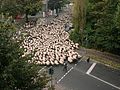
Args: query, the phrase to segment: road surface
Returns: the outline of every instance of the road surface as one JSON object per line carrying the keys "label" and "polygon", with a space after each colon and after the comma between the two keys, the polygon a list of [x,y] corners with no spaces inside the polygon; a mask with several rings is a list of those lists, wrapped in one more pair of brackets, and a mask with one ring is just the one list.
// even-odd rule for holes
{"label": "road surface", "polygon": [[[56,86],[56,90],[120,90],[120,72],[119,70],[115,70],[100,64],[92,61],[88,63],[88,62],[81,60],[80,60],[76,63],[72,64],[68,64],[68,68],[67,69],[69,70],[65,71],[63,70],[64,66],[63,65],[55,66],[52,68],[54,69],[53,80],[54,82],[52,83]],[[44,67],[45,70],[47,70],[50,68],[48,67]]]}

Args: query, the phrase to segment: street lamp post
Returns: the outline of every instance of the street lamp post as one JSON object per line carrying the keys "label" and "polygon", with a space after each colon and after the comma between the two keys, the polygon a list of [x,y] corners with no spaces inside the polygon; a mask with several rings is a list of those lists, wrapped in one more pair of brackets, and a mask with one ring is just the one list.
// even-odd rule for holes
{"label": "street lamp post", "polygon": [[48,12],[48,1],[50,0],[46,0],[46,12]]}
{"label": "street lamp post", "polygon": [[54,72],[52,65],[49,69],[49,73],[51,76],[51,82],[50,87],[52,88],[53,83],[52,80],[53,79],[52,76]]}
{"label": "street lamp post", "polygon": [[48,12],[48,1],[50,0],[43,0],[43,6],[44,4],[43,13],[43,17],[45,17],[47,12]]}

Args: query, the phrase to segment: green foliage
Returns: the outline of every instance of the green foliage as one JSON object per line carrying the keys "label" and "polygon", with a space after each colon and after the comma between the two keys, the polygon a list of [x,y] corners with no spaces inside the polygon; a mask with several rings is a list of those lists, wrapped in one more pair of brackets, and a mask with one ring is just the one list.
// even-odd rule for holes
{"label": "green foliage", "polygon": [[22,13],[26,15],[26,22],[30,21],[28,19],[28,15],[31,14],[29,15],[34,15],[39,11],[41,10],[42,2],[41,1],[43,0],[25,0],[21,1],[17,0],[17,3],[20,8],[21,6],[20,11],[20,13]]}
{"label": "green foliage", "polygon": [[49,0],[48,3],[48,8],[52,10],[57,9],[62,9],[60,8],[64,6],[64,5],[69,3],[69,1],[67,0]]}
{"label": "green foliage", "polygon": [[10,16],[15,17],[17,15],[21,15],[25,14],[26,16],[26,21],[28,21],[28,17],[29,13],[31,15],[35,14],[34,15],[39,11],[41,10],[42,2],[41,0],[2,0],[0,4],[1,5],[0,12],[1,13],[5,14],[8,13],[9,15]]}
{"label": "green foliage", "polygon": [[19,9],[17,6],[16,1],[17,0],[11,0],[13,1],[7,0],[1,0],[0,7],[1,5],[0,12],[1,13],[5,14],[8,13],[10,15],[8,16],[13,16],[13,17],[17,15],[19,12],[18,13]]}
{"label": "green foliage", "polygon": [[19,1],[21,0],[16,0],[19,7],[20,5],[21,7],[22,12],[24,9],[25,14],[27,9],[28,11],[28,13],[31,14],[33,12],[37,13],[40,9],[41,10],[42,1],[41,3],[42,0],[23,0]]}
{"label": "green foliage", "polygon": [[31,60],[32,56],[32,54],[22,57],[24,56],[22,56],[24,52],[24,48],[21,47],[21,42],[17,39],[13,38],[15,35],[16,31],[13,24],[9,23],[5,21],[6,22],[0,22],[0,90],[32,90],[42,90],[42,88],[44,88],[49,80],[47,79],[49,79],[46,74],[47,73],[42,73],[39,75],[38,76],[38,72],[40,68],[40,66],[30,63],[28,63],[28,60]]}
{"label": "green foliage", "polygon": [[98,49],[107,51],[119,54],[120,55],[119,51],[120,49],[120,29],[119,24],[120,26],[119,20],[120,16],[119,14],[120,12],[119,7],[120,9],[119,4],[119,0],[92,0],[94,1],[89,0],[87,11],[87,21],[86,28],[84,32],[85,32],[85,37],[86,37],[88,42],[87,43],[88,45],[87,46]]}
{"label": "green foliage", "polygon": [[70,32],[70,37],[69,37],[73,42],[81,44],[82,40],[81,42],[81,37],[79,32],[75,30]]}
{"label": "green foliage", "polygon": [[[86,1],[85,0],[73,0],[74,3],[74,5],[73,5],[74,7],[73,7],[73,20],[72,21],[75,29],[75,33],[77,33],[78,31],[79,35],[77,35],[79,37],[80,37],[78,40],[80,41],[78,43],[80,43],[81,45],[83,45],[83,38],[84,38],[83,31],[85,26],[85,14],[87,13],[85,11],[86,10],[86,7],[85,7]],[[73,36],[74,36],[74,35]],[[76,36],[76,35],[75,36]]]}
{"label": "green foliage", "polygon": [[[81,44],[87,47],[92,48],[98,49],[104,51],[112,52],[113,53],[118,54],[120,55],[120,21],[120,4],[119,0],[87,0],[87,1],[86,5],[85,2],[80,0],[74,0],[74,6],[73,21],[75,29],[75,32],[73,32],[70,34],[70,38],[75,42],[75,40]],[[85,15],[84,11],[86,11],[86,23],[84,22],[85,20]],[[85,9],[84,3],[85,4],[87,8]],[[79,33],[79,35],[77,34],[75,33]],[[77,30],[79,31],[76,32],[76,30]]]}

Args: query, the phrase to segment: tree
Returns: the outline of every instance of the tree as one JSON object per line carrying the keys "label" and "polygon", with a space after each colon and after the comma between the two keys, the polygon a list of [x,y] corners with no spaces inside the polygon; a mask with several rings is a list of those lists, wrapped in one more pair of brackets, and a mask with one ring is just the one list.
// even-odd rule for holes
{"label": "tree", "polygon": [[[37,12],[41,10],[41,6],[42,6],[42,0],[17,0],[18,4],[20,7],[23,7],[21,8],[22,11],[21,11],[22,14],[22,12],[25,13],[26,16],[26,22],[28,22],[28,16],[29,14],[32,14],[32,15],[36,14]],[[24,12],[23,11],[24,11]]]}
{"label": "tree", "polygon": [[77,39],[77,41],[84,46],[91,48],[100,49],[98,50],[111,52],[117,54],[119,54],[120,55],[119,51],[120,49],[120,15],[120,4],[119,0],[81,0],[74,0],[73,18],[74,27],[75,27],[74,33],[72,32],[70,36],[70,37],[75,43]]}
{"label": "tree", "polygon": [[16,35],[16,31],[14,25],[12,23],[8,23],[8,19],[7,22],[0,22],[0,90],[42,90],[42,88],[46,87],[47,82],[49,81],[47,76],[46,73],[41,73],[39,76],[38,72],[40,68],[39,66],[31,63],[28,63],[28,60],[31,60],[32,56],[32,54],[28,55],[23,57],[24,52],[24,48],[21,47],[21,42],[22,40],[15,39]]}
{"label": "tree", "polygon": [[48,8],[52,10],[57,9],[62,9],[60,8],[64,6],[64,5],[69,3],[69,1],[67,0],[49,0],[48,3]]}
{"label": "tree", "polygon": [[98,49],[103,51],[103,50],[111,52],[117,52],[117,54],[119,49],[120,51],[120,43],[118,37],[119,39],[120,29],[118,23],[118,19],[120,16],[118,15],[119,13],[119,0],[114,0],[116,1],[112,0],[89,0],[89,2],[87,10],[87,23],[85,33],[85,35],[89,42],[88,43],[90,47]]}
{"label": "tree", "polygon": [[2,0],[0,4],[1,6],[1,11],[0,9],[1,13],[7,14],[5,13],[9,13],[9,15],[14,17],[19,14],[25,14],[26,16],[26,22],[28,22],[28,15],[31,14],[29,15],[34,14],[35,14],[39,11],[41,10],[42,2],[42,0],[11,0],[13,1],[7,0]]}
{"label": "tree", "polygon": [[1,0],[0,5],[1,6],[0,9],[0,13],[6,14],[10,14],[8,15],[11,16],[15,17],[17,14],[19,10],[16,6],[17,4],[16,5],[16,0],[11,0],[13,1],[7,0]]}
{"label": "tree", "polygon": [[[75,32],[74,33],[76,33],[76,35],[78,35],[77,37],[79,37],[79,40],[78,43],[80,43],[82,45],[83,44],[83,31],[85,27],[85,23],[86,21],[85,20],[86,18],[85,17],[86,16],[86,0],[73,0],[74,6],[73,6],[73,23],[75,28]],[[77,39],[77,38],[75,38],[74,36],[70,36],[74,38]],[[73,35],[73,34],[70,34]],[[79,33],[77,34],[77,33]]]}

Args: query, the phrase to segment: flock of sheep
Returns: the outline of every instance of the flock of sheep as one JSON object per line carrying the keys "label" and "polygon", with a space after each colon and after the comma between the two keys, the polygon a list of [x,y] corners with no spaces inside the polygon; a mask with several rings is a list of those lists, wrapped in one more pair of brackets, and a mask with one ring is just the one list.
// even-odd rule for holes
{"label": "flock of sheep", "polygon": [[[64,64],[65,61],[69,61],[67,62],[71,63],[75,61],[76,61],[81,58],[81,55],[80,55],[74,50],[79,48],[79,44],[77,43],[72,43],[74,42],[69,39],[69,33],[65,31],[65,24],[70,22],[70,17],[68,13],[62,13],[64,14],[60,14],[59,16],[48,21],[49,23],[46,24],[46,20],[45,18],[40,21],[35,27],[27,29],[22,29],[27,33],[27,37],[26,35],[25,39],[22,44],[25,49],[25,53],[24,53],[23,57],[26,55],[32,53],[30,52],[35,52],[34,57],[30,60],[27,62],[32,63],[43,65],[53,65]],[[26,28],[30,26],[28,25],[24,26],[26,27]]]}

